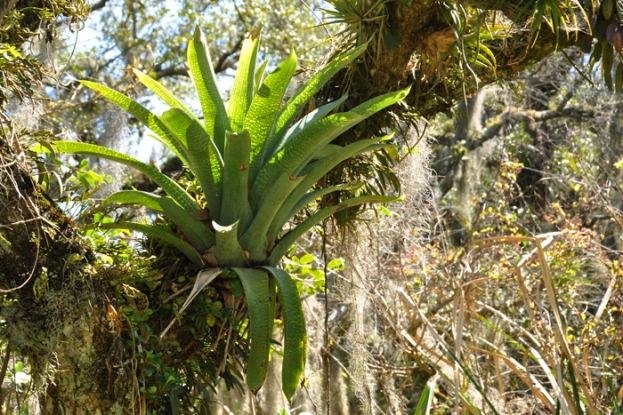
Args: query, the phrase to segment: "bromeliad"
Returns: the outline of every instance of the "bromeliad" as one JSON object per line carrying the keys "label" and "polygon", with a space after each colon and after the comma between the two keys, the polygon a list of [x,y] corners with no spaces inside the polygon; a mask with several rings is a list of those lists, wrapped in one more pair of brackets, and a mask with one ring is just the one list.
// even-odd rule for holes
{"label": "bromeliad", "polygon": [[[100,146],[77,142],[57,141],[53,144],[59,152],[101,157],[133,167],[148,176],[162,188],[166,196],[132,190],[118,192],[107,198],[103,203],[140,204],[164,215],[177,226],[183,238],[161,227],[131,222],[105,223],[100,227],[134,230],[172,245],[199,267],[212,266],[229,269],[239,276],[247,298],[250,324],[250,351],[246,379],[249,390],[258,391],[266,377],[277,292],[283,307],[285,336],[282,387],[287,398],[291,399],[303,374],[307,349],[305,321],[296,284],[286,272],[276,267],[291,245],[309,229],[334,213],[352,206],[396,201],[397,197],[370,195],[358,196],[315,212],[291,230],[285,232],[284,227],[296,214],[324,195],[353,186],[348,184],[312,191],[315,184],[336,165],[356,155],[388,147],[381,138],[361,140],[343,147],[329,144],[338,136],[366,118],[404,98],[409,90],[389,93],[370,100],[346,112],[335,112],[347,96],[320,107],[300,118],[300,114],[312,96],[333,76],[363,53],[365,45],[331,61],[283,104],[283,98],[297,67],[297,59],[294,52],[271,73],[265,76],[265,65],[256,66],[260,32],[252,32],[244,42],[228,106],[220,96],[203,32],[198,27],[188,46],[188,65],[203,111],[203,122],[158,82],[139,70],[132,70],[140,81],[171,108],[158,116],[126,96],[102,85],[86,81],[80,82],[99,93],[132,115],[155,133],[158,139],[178,157],[192,173],[201,189],[206,204],[200,203],[176,182],[149,165],[123,154]],[[200,220],[196,217],[202,210],[207,211],[210,221]]]}

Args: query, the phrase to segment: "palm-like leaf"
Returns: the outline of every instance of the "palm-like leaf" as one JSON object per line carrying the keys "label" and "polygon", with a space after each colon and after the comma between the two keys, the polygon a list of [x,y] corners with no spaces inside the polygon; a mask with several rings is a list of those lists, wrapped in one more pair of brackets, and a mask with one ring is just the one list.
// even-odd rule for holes
{"label": "palm-like leaf", "polygon": [[[281,234],[283,226],[297,213],[329,192],[357,188],[358,184],[347,184],[327,189],[313,190],[316,182],[342,161],[361,153],[387,147],[380,139],[363,140],[344,147],[329,144],[342,133],[381,110],[402,100],[409,89],[386,94],[368,101],[347,112],[329,114],[338,108],[347,97],[320,107],[294,122],[313,95],[333,76],[363,53],[364,45],[332,61],[312,78],[282,106],[282,100],[297,66],[294,52],[271,73],[264,77],[266,63],[255,69],[260,32],[253,32],[243,43],[239,64],[227,110],[219,94],[203,33],[198,28],[188,46],[189,67],[203,111],[204,123],[161,84],[138,70],[134,70],[137,79],[172,108],[159,117],[129,98],[104,86],[84,81],[84,85],[94,89],[141,121],[157,135],[159,140],[179,157],[194,175],[206,201],[206,206],[201,206],[175,182],[152,167],[125,155],[97,146],[72,142],[56,142],[57,151],[107,158],[136,168],[157,182],[168,196],[159,196],[137,191],[123,191],[110,196],[104,203],[141,204],[163,214],[175,224],[186,240],[160,227],[134,223],[111,223],[102,226],[135,230],[173,245],[198,266],[203,266],[203,258],[216,257],[219,267],[229,267],[239,276],[246,294],[249,312],[251,349],[248,363],[247,384],[254,391],[260,388],[265,379],[275,306],[275,284],[283,307],[285,328],[283,390],[289,400],[294,393],[303,372],[307,345],[304,318],[296,286],[287,273],[274,268],[293,243],[314,225],[340,210],[364,204],[393,202],[398,197],[363,195],[320,210],[316,205],[315,213],[286,234]],[[208,210],[211,221],[198,221],[192,213],[203,208]]]}

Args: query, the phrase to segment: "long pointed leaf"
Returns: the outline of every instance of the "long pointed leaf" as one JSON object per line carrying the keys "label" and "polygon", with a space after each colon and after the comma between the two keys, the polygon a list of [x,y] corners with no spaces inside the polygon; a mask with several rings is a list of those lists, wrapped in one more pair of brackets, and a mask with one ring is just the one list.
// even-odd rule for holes
{"label": "long pointed leaf", "polygon": [[298,134],[283,147],[260,172],[254,184],[249,197],[251,208],[255,213],[265,197],[271,185],[283,174],[288,171],[293,172],[300,171],[301,165],[308,160],[317,151],[325,145],[330,143],[333,139],[368,117],[381,110],[400,101],[406,97],[410,88],[404,90],[388,93],[372,99],[358,106],[346,113],[333,114],[313,124]]}
{"label": "long pointed leaf", "polygon": [[264,262],[266,259],[266,251],[267,245],[266,233],[275,215],[284,201],[292,190],[302,181],[303,177],[293,177],[287,172],[279,178],[260,207],[257,214],[249,227],[240,240],[241,247],[250,253],[250,258],[252,262]]}
{"label": "long pointed leaf", "polygon": [[360,188],[364,185],[360,181],[355,183],[348,183],[329,187],[320,189],[306,193],[297,203],[291,210],[288,216],[288,220],[296,214],[314,201],[323,196],[340,190],[352,190]]}
{"label": "long pointed leaf", "polygon": [[239,133],[228,133],[225,148],[225,164],[223,174],[223,192],[221,216],[220,224],[230,225],[235,222],[239,222],[238,229],[240,233],[244,232],[247,228],[252,220],[252,216],[248,201],[248,184],[249,162],[251,147],[251,143],[249,134],[246,130]]}
{"label": "long pointed leaf", "polygon": [[295,393],[304,372],[307,353],[308,342],[307,337],[306,324],[299,293],[295,282],[286,271],[272,267],[263,267],[271,273],[277,283],[279,296],[282,306],[284,325],[284,344],[283,349],[284,353],[282,369],[282,389],[289,402]]}
{"label": "long pointed leaf", "polygon": [[255,72],[255,80],[254,78],[255,86],[255,93],[257,93],[257,91],[262,84],[264,79],[265,71],[268,63],[268,59],[265,59],[257,68]]}
{"label": "long pointed leaf", "polygon": [[203,253],[215,245],[215,237],[213,232],[200,221],[177,204],[172,200],[168,198],[145,192],[133,190],[117,192],[105,199],[102,203],[140,204],[148,208],[162,213],[174,223],[176,224],[192,245],[198,252]]}
{"label": "long pointed leaf", "polygon": [[251,137],[251,152],[250,157],[251,161],[249,174],[252,182],[254,180],[263,163],[264,156],[267,151],[267,140],[273,131],[276,119],[275,115],[281,104],[284,95],[297,66],[297,59],[293,50],[288,58],[284,61],[270,74],[267,77],[255,95],[244,120],[244,129],[248,131]]}
{"label": "long pointed leaf", "polygon": [[132,222],[118,222],[116,223],[106,223],[98,224],[98,227],[102,229],[125,229],[140,232],[146,235],[146,236],[159,239],[166,243],[171,245],[183,253],[191,262],[200,267],[204,266],[204,262],[200,254],[189,244],[181,239],[173,233],[158,227],[151,225],[143,224]]}
{"label": "long pointed leaf", "polygon": [[167,104],[172,108],[178,108],[185,111],[185,112],[194,117],[194,114],[180,101],[169,91],[160,83],[143,72],[133,67],[132,71],[139,81],[160,98]]}
{"label": "long pointed leaf", "polygon": [[268,262],[272,266],[276,266],[289,249],[291,245],[295,243],[304,233],[323,220],[335,213],[344,209],[364,204],[387,203],[402,200],[402,197],[374,195],[367,195],[350,199],[331,207],[323,209],[317,212],[304,221],[283,237],[275,247],[272,252]]}
{"label": "long pointed leaf", "polygon": [[343,161],[358,154],[379,149],[388,147],[389,145],[375,144],[384,138],[377,138],[369,140],[361,140],[346,146],[335,152],[330,156],[318,161],[310,168],[305,171],[305,179],[301,182],[297,188],[293,190],[283,203],[275,216],[267,233],[269,247],[276,238],[283,225],[296,213],[295,207],[300,201],[308,190],[329,171]]}
{"label": "long pointed leaf", "polygon": [[311,124],[321,119],[340,105],[348,98],[348,94],[345,94],[339,99],[316,109],[303,117],[287,130],[283,128],[280,133],[275,134],[271,137],[271,141],[268,145],[269,149],[267,158],[271,158],[292,138],[301,132]]}
{"label": "long pointed leaf", "polygon": [[126,96],[108,87],[89,81],[78,81],[82,84],[96,91],[124,110],[132,115],[161,138],[161,142],[165,143],[168,148],[181,159],[184,164],[188,164],[187,150],[166,127],[156,115],[138,103]]}
{"label": "long pointed leaf", "polygon": [[174,181],[160,172],[156,169],[131,157],[119,152],[103,147],[91,144],[77,142],[61,141],[55,141],[54,144],[59,152],[74,154],[81,154],[98,157],[114,161],[132,167],[145,174],[155,182],[174,200],[184,208],[187,212],[194,212],[200,209],[200,207],[191,196]]}
{"label": "long pointed leaf", "polygon": [[224,148],[225,132],[230,129],[229,119],[217,85],[216,80],[205,37],[198,25],[193,36],[189,44],[187,56],[189,67],[200,101],[203,113],[206,130],[215,143],[222,155]]}
{"label": "long pointed leaf", "polygon": [[280,111],[278,118],[276,129],[278,133],[283,128],[287,128],[298,115],[309,100],[313,96],[340,70],[353,63],[353,61],[365,51],[367,44],[355,48],[350,52],[336,58],[330,62],[310,79],[305,84],[295,95],[290,98],[286,104]]}
{"label": "long pointed leaf", "polygon": [[249,313],[250,337],[251,342],[246,375],[246,381],[247,385],[252,392],[256,392],[263,384],[266,377],[268,366],[270,347],[270,338],[272,333],[269,332],[274,316],[270,316],[270,308],[269,279],[267,271],[258,269],[238,268],[233,268],[233,270],[239,277],[246,295]]}
{"label": "long pointed leaf", "polygon": [[222,166],[223,162],[221,156],[216,148],[215,144],[200,124],[190,116],[178,108],[171,108],[160,117],[167,126],[188,148],[189,167],[200,183],[207,201],[210,214],[213,220],[220,220],[222,184]]}
{"label": "long pointed leaf", "polygon": [[255,67],[257,56],[257,52],[259,47],[260,33],[259,29],[252,30],[245,40],[244,40],[232,89],[227,113],[231,122],[231,129],[236,132],[241,131],[244,127],[244,121],[252,101],[254,92]]}

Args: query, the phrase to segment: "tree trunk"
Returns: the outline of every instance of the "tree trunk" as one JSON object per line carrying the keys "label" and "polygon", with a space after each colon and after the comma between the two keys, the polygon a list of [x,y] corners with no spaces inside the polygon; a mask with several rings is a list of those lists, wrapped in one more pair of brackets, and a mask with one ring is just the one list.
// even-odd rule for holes
{"label": "tree trunk", "polygon": [[90,264],[93,258],[89,248],[74,230],[75,226],[54,203],[45,198],[30,178],[28,166],[20,163],[19,155],[24,153],[13,136],[11,142],[0,140],[0,182],[5,186],[0,191],[0,265],[0,287],[3,298],[0,314],[6,323],[2,329],[14,354],[27,357],[30,364],[35,387],[39,394],[42,414],[121,414],[132,401],[133,383],[130,375],[131,363],[115,325],[110,319],[107,311],[109,303],[106,291],[109,285]]}

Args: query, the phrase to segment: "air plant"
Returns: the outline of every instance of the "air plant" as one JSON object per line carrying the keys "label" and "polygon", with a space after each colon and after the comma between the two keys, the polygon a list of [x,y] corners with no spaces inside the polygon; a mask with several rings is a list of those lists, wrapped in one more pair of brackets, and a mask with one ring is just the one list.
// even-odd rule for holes
{"label": "air plant", "polygon": [[132,69],[138,80],[171,107],[161,115],[156,115],[128,97],[105,86],[87,81],[81,82],[125,110],[154,132],[159,141],[174,153],[195,177],[199,193],[193,195],[156,169],[129,156],[100,146],[78,142],[58,141],[53,143],[56,151],[105,158],[133,167],[149,177],[163,189],[165,196],[134,190],[120,191],[107,198],[103,203],[136,204],[145,206],[163,215],[176,225],[182,237],[160,226],[125,221],[99,224],[101,228],[134,230],[174,246],[199,268],[213,267],[237,275],[241,282],[247,299],[250,327],[250,350],[245,380],[250,390],[257,391],[266,379],[277,291],[281,302],[284,316],[284,351],[282,385],[286,397],[291,400],[304,371],[307,347],[305,322],[297,286],[289,274],[276,266],[292,245],[308,230],[334,213],[353,206],[396,201],[398,196],[360,195],[325,208],[312,207],[313,214],[288,231],[285,227],[298,212],[310,210],[317,199],[332,192],[358,188],[355,183],[314,190],[315,184],[328,172],[340,163],[357,155],[389,147],[383,138],[364,139],[342,147],[330,143],[342,133],[379,111],[402,100],[408,93],[408,89],[381,95],[353,108],[347,112],[335,112],[348,97],[343,97],[300,116],[307,103],[332,76],[355,61],[366,50],[364,45],[334,59],[309,80],[283,105],[283,98],[297,67],[297,58],[294,52],[271,73],[264,77],[265,65],[256,66],[260,35],[258,31],[251,32],[244,42],[236,75],[227,107],[220,95],[203,32],[198,27],[188,46],[188,65],[203,112],[203,122],[159,82],[137,69]]}

